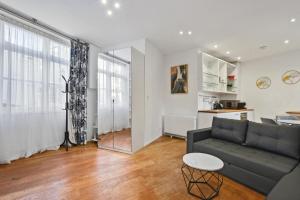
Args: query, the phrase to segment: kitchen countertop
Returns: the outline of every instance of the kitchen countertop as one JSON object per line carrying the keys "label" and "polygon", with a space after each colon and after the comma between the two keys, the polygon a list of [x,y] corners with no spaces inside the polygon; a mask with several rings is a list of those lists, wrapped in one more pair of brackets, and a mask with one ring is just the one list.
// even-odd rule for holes
{"label": "kitchen countertop", "polygon": [[208,113],[223,113],[238,112],[253,111],[255,110],[253,109],[217,109],[215,110],[200,110],[197,112]]}
{"label": "kitchen countertop", "polygon": [[300,125],[300,120],[277,120],[277,122],[288,124]]}
{"label": "kitchen countertop", "polygon": [[300,111],[290,111],[286,112],[287,114],[292,115],[300,116]]}

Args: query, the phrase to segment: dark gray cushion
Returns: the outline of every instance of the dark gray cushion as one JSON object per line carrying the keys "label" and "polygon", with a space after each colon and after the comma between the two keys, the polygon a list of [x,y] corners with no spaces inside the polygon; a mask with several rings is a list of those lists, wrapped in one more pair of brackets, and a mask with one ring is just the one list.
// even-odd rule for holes
{"label": "dark gray cushion", "polygon": [[278,181],[273,180],[268,178],[249,171],[234,165],[225,163],[223,169],[219,172],[226,176],[253,189],[263,194],[269,194],[272,189],[276,184]]}
{"label": "dark gray cushion", "polygon": [[299,200],[300,198],[300,192],[299,188],[300,182],[300,166],[296,167],[291,173],[283,177],[272,190],[267,197],[267,200],[282,200],[286,199],[291,200]]}
{"label": "dark gray cushion", "polygon": [[269,151],[291,157],[296,159],[300,159],[300,127],[293,127],[282,125],[283,126],[263,124],[253,122],[249,122],[247,136],[246,141],[246,145],[249,146]]}
{"label": "dark gray cushion", "polygon": [[236,120],[213,117],[212,129],[212,133],[211,134],[213,138],[216,138],[225,140],[240,144],[242,144],[245,140],[248,122],[247,120],[244,121],[240,120]]}
{"label": "dark gray cushion", "polygon": [[244,146],[222,140],[211,138],[204,140],[194,143],[193,150],[196,152],[201,152],[206,153],[217,156],[225,162],[239,167],[254,173],[271,179],[277,181],[283,176],[291,171],[297,164],[298,160],[288,157],[265,151]]}

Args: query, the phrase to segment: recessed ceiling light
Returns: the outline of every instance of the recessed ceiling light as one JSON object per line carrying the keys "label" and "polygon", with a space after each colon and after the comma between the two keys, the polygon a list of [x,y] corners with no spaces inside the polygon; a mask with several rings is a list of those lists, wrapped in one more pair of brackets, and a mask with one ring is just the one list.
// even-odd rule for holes
{"label": "recessed ceiling light", "polygon": [[241,59],[240,55],[238,58],[237,56],[237,60],[241,60]]}
{"label": "recessed ceiling light", "polygon": [[288,40],[285,40],[284,43],[287,44],[291,41]]}
{"label": "recessed ceiling light", "polygon": [[192,35],[192,31],[188,31],[188,35]]}
{"label": "recessed ceiling light", "polygon": [[226,54],[230,54],[230,51],[226,51]]}
{"label": "recessed ceiling light", "polygon": [[216,48],[217,50],[218,46],[217,43],[216,45],[215,43],[214,48]]}
{"label": "recessed ceiling light", "polygon": [[264,50],[268,48],[268,46],[267,45],[263,45],[259,47],[259,49]]}
{"label": "recessed ceiling light", "polygon": [[102,4],[106,5],[107,4],[107,0],[101,0]]}
{"label": "recessed ceiling light", "polygon": [[291,22],[295,22],[296,20],[296,18],[293,18],[289,21]]}
{"label": "recessed ceiling light", "polygon": [[179,31],[179,34],[182,35],[184,34],[183,31]]}
{"label": "recessed ceiling light", "polygon": [[121,8],[120,7],[120,3],[116,2],[115,1],[114,7],[117,9]]}
{"label": "recessed ceiling light", "polygon": [[111,10],[107,10],[107,15],[111,16],[113,14]]}

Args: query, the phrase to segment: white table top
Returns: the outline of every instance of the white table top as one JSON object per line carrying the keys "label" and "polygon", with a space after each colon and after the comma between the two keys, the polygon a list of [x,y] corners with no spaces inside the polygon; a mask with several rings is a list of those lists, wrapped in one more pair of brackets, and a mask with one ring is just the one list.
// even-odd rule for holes
{"label": "white table top", "polygon": [[276,120],[281,123],[292,124],[297,124],[295,125],[299,124],[300,126],[300,120]]}
{"label": "white table top", "polygon": [[224,165],[223,161],[220,159],[214,156],[208,154],[200,153],[190,153],[183,156],[183,162],[190,167],[201,170],[208,171],[217,171],[222,169]]}

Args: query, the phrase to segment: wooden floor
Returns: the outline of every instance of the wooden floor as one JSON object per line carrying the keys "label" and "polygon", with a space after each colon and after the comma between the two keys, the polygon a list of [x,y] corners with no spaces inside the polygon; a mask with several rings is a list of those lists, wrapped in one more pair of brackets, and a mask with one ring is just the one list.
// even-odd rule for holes
{"label": "wooden floor", "polygon": [[[0,166],[0,200],[13,199],[40,199],[44,200],[51,199],[57,200],[62,199],[79,199],[83,200],[87,199],[112,200],[132,200],[139,199],[143,200],[170,199],[174,200],[197,199],[187,194],[180,169],[182,164],[182,157],[185,152],[185,141],[178,139],[172,139],[168,137],[162,137],[134,155],[130,155],[97,149],[95,145],[91,144],[87,146],[72,148],[68,153],[63,150],[41,153],[27,159],[22,159],[14,162],[10,165],[4,165]],[[215,200],[261,200],[265,197],[253,191],[246,187],[225,178],[220,194]]]}

